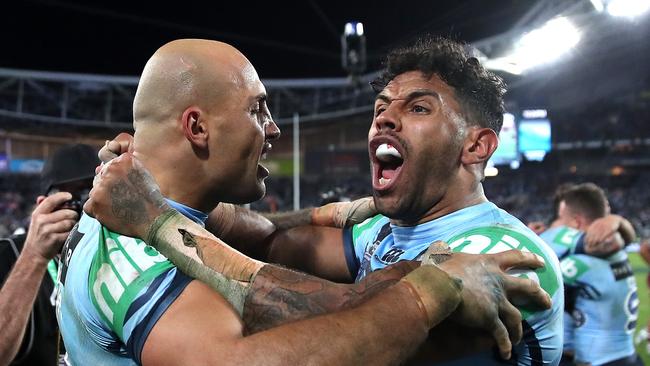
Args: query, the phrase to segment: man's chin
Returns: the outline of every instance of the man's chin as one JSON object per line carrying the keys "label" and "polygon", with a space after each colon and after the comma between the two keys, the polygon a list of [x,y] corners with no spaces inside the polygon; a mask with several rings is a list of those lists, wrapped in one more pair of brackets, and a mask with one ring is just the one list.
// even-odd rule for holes
{"label": "man's chin", "polygon": [[392,218],[398,218],[400,212],[400,208],[398,204],[394,199],[387,197],[383,197],[373,193],[374,202],[377,212],[387,217]]}
{"label": "man's chin", "polygon": [[245,191],[241,191],[236,194],[232,195],[226,200],[223,201],[226,202],[236,204],[248,204],[257,201],[261,199],[265,196],[266,188],[263,182],[261,185],[257,185],[249,190]]}

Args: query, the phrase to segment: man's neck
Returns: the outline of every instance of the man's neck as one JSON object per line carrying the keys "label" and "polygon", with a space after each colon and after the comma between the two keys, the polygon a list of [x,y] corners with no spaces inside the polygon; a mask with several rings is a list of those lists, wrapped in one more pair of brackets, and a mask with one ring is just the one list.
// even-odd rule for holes
{"label": "man's neck", "polygon": [[198,176],[200,169],[193,168],[186,162],[174,161],[174,154],[158,155],[154,158],[150,158],[150,155],[135,151],[134,154],[151,174],[158,185],[163,196],[176,202],[197,210],[204,212],[210,212],[218,203],[212,202],[206,198],[206,191],[201,184],[204,180]]}
{"label": "man's neck", "polygon": [[450,194],[444,197],[430,208],[425,214],[414,220],[408,220],[390,219],[391,223],[400,226],[414,226],[434,220],[465,208],[486,202],[488,201],[483,191],[482,185],[479,183],[477,187],[470,193],[458,195]]}

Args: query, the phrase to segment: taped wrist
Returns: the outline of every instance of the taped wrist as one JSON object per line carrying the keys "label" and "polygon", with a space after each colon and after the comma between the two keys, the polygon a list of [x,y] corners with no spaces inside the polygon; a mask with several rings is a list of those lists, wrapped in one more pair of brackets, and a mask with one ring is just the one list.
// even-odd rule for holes
{"label": "taped wrist", "polygon": [[377,214],[376,210],[374,206],[374,201],[372,197],[365,197],[367,198],[362,198],[349,203],[346,212],[336,219],[340,223],[340,227],[349,226],[361,223],[368,218],[373,216]]}
{"label": "taped wrist", "polygon": [[324,206],[312,209],[311,217],[311,221],[313,225],[334,227],[341,228],[363,222],[366,219],[376,214],[374,207],[373,200],[370,196],[350,202],[337,202],[328,204]]}
{"label": "taped wrist", "polygon": [[431,328],[447,317],[457,308],[461,301],[462,297],[462,281],[458,279],[451,277],[444,271],[436,266],[426,265],[422,265],[403,278],[400,282],[406,286],[422,311],[424,316],[427,321],[427,326]]}
{"label": "taped wrist", "polygon": [[200,232],[209,235],[207,231],[175,210],[170,209],[157,217],[149,228],[145,237],[145,242],[155,248],[166,257],[184,273],[209,285],[223,296],[241,313],[248,289],[248,285],[264,263],[249,258],[235,250],[216,238],[199,236],[189,231]]}

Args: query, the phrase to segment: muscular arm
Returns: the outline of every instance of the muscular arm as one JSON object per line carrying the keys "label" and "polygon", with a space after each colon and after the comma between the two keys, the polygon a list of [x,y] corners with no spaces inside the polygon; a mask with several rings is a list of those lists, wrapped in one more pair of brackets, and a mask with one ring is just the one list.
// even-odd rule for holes
{"label": "muscular arm", "polygon": [[304,209],[299,211],[270,214],[261,214],[236,206],[222,203],[211,213],[206,224],[207,229],[247,255],[269,262],[281,264],[338,282],[350,282],[354,277],[348,270],[344,254],[341,228],[358,223],[376,214],[372,198],[368,197],[349,202],[337,202],[314,208]]}
{"label": "muscular arm", "polygon": [[636,233],[634,228],[630,221],[622,217],[621,218],[621,222],[619,228],[619,232],[623,238],[626,244],[626,245],[631,243],[635,241],[636,239]]}
{"label": "muscular arm", "polygon": [[347,285],[332,282],[297,272],[287,270],[273,266],[263,267],[258,274],[250,290],[251,295],[244,310],[243,317],[247,333],[255,333],[285,323],[301,319],[306,319],[317,315],[350,309],[366,301],[381,291],[396,283],[403,277],[419,266],[418,262],[404,261],[387,267],[380,271],[373,272],[358,283]]}
{"label": "muscular arm", "polygon": [[[234,365],[242,364],[251,365],[348,365],[371,364],[396,364],[408,357],[426,337],[428,326],[409,288],[402,283],[397,283],[356,308],[295,322],[244,337],[240,321],[216,294],[195,281],[184,292],[156,324],[145,343],[142,355],[143,365],[213,364]],[[449,312],[442,307],[455,307],[451,303],[441,304],[440,313]]]}
{"label": "muscular arm", "polygon": [[[585,237],[585,251],[591,255],[603,257],[610,255],[614,252],[621,249],[626,245],[632,242],[636,239],[636,233],[632,224],[622,216],[610,214],[602,218],[595,220],[587,229]],[[615,234],[620,234],[623,240],[616,240]]]}

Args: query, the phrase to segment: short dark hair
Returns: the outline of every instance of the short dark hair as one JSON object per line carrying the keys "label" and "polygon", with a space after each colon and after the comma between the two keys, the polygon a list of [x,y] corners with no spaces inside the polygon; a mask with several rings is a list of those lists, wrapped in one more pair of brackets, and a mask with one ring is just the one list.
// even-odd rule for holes
{"label": "short dark hair", "polygon": [[604,191],[600,187],[593,183],[583,183],[574,186],[566,190],[562,195],[562,199],[571,211],[581,214],[591,221],[604,217],[607,213],[608,202]]}
{"label": "short dark hair", "polygon": [[553,195],[553,201],[552,206],[553,208],[551,220],[551,224],[554,221],[558,218],[558,213],[560,204],[563,199],[563,195],[568,191],[575,187],[575,184],[570,182],[566,182],[557,186],[557,187]]}
{"label": "short dark hair", "polygon": [[463,109],[468,122],[492,129],[498,134],[502,126],[503,114],[505,110],[503,97],[506,91],[506,85],[500,77],[487,70],[479,63],[478,59],[470,55],[465,44],[441,37],[427,35],[415,41],[413,45],[391,51],[387,56],[384,62],[385,69],[380,76],[371,83],[372,87],[377,91],[381,90],[395,77],[408,71],[419,71],[429,78],[434,74],[441,78],[445,83],[454,88],[456,96]]}

